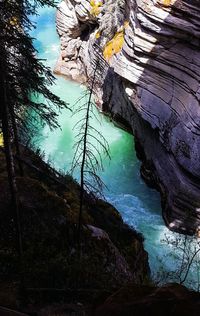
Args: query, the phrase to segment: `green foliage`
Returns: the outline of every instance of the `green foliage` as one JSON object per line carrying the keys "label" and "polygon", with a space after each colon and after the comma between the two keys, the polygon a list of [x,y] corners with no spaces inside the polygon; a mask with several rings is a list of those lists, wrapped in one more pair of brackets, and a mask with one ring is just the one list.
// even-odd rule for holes
{"label": "green foliage", "polygon": [[[49,124],[52,128],[58,126],[57,119],[56,108],[62,108],[67,105],[51,92],[50,88],[54,81],[54,78],[50,69],[44,66],[43,62],[36,57],[36,51],[33,45],[33,40],[30,35],[30,31],[34,26],[30,19],[30,15],[35,15],[39,6],[49,5],[50,6],[55,5],[54,1],[39,0],[31,1],[27,0],[23,1],[11,1],[4,1],[0,3],[0,27],[1,31],[0,38],[0,58],[1,82],[5,84],[7,97],[9,103],[9,107],[13,109],[18,127],[26,134],[29,127],[24,120],[25,111],[29,110],[34,110],[37,115],[37,119],[42,120],[45,124]],[[43,99],[38,100],[39,95],[43,95]],[[36,98],[31,98],[33,94]]]}

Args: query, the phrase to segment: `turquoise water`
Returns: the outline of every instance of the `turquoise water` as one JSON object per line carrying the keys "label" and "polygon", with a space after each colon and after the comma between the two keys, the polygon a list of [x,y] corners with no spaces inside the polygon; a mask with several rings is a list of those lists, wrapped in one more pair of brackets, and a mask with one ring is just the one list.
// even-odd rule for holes
{"label": "turquoise water", "polygon": [[[165,235],[173,235],[165,226],[161,215],[160,198],[158,193],[154,190],[148,188],[142,180],[139,173],[140,163],[136,157],[134,149],[134,140],[132,136],[124,131],[114,126],[112,122],[101,114],[97,113],[100,123],[96,121],[92,124],[100,130],[109,143],[111,155],[111,161],[105,159],[104,164],[105,169],[101,176],[105,183],[108,189],[104,192],[106,199],[114,205],[120,212],[125,222],[142,232],[145,238],[145,247],[149,254],[149,259],[151,270],[156,279],[161,268],[166,273],[170,271],[175,271],[177,257],[173,252],[172,246],[164,245],[161,241]],[[46,158],[53,166],[59,170],[70,171],[73,154],[73,145],[76,132],[72,129],[78,118],[77,116],[72,116],[68,110],[63,110],[59,115],[59,123],[61,128],[54,131],[49,131],[48,127],[41,128],[42,138],[39,145]],[[53,9],[44,8],[40,10],[40,14],[37,18],[37,27],[33,34],[36,39],[34,44],[38,50],[40,58],[46,59],[46,64],[53,68],[59,53],[59,39],[56,33],[55,24],[55,13]],[[67,81],[63,78],[57,77],[56,83],[52,89],[53,91],[72,106],[83,92],[84,88],[73,82]]]}

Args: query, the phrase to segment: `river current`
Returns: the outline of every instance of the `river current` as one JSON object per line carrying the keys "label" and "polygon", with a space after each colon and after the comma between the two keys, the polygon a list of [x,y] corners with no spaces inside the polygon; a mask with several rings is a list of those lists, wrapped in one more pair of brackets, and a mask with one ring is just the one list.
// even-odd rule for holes
{"label": "river current", "polygon": [[[176,261],[179,260],[177,256],[170,245],[163,244],[162,239],[173,234],[165,226],[162,218],[159,193],[147,187],[139,175],[140,163],[136,157],[134,146],[134,140],[132,136],[126,132],[116,127],[108,118],[97,112],[99,122],[94,120],[93,124],[99,128],[109,144],[112,161],[104,160],[104,171],[101,176],[107,187],[104,193],[106,199],[118,209],[126,223],[135,228],[144,235],[145,241],[145,248],[149,254],[149,262],[154,279],[162,278],[169,272],[174,272],[176,269]],[[69,171],[72,162],[75,131],[72,129],[79,118],[78,116],[71,116],[70,110],[63,110],[58,117],[61,128],[51,131],[46,127],[40,129],[41,137],[38,145],[45,154],[45,159],[49,161],[57,170]],[[35,47],[37,48],[39,57],[46,60],[45,63],[53,70],[59,54],[59,39],[56,32],[55,19],[55,10],[50,8],[43,8],[39,10],[39,14],[35,19],[37,26],[32,34],[35,39]],[[57,77],[56,83],[52,88],[53,92],[58,95],[72,107],[83,92],[84,88],[74,82],[68,81],[61,77]],[[167,280],[173,281],[174,276]]]}

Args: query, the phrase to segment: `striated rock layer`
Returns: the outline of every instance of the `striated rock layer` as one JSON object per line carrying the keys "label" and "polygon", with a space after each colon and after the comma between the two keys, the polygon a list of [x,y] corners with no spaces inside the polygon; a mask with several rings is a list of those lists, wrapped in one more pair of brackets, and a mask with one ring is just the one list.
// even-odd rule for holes
{"label": "striated rock layer", "polygon": [[98,103],[104,111],[111,113],[113,118],[122,122],[132,130],[136,140],[136,150],[139,158],[142,162],[141,173],[146,182],[160,191],[162,198],[163,215],[166,223],[172,230],[194,234],[200,225],[200,79],[200,8],[198,0],[112,0],[106,1],[66,0],[61,3],[57,16],[57,26],[61,41],[61,55],[54,71],[63,74],[73,79],[83,82],[93,74],[95,52],[94,43],[98,44],[99,50],[110,65],[104,64],[105,70],[98,82],[96,93],[98,97]]}

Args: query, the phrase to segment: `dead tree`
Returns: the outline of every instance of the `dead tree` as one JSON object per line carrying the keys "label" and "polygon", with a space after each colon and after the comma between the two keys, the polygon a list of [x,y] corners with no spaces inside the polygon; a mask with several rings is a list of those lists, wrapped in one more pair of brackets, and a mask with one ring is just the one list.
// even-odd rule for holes
{"label": "dead tree", "polygon": [[187,283],[191,283],[191,281],[189,281],[190,273],[197,273],[196,283],[194,280],[192,282],[192,287],[199,291],[200,285],[199,279],[200,277],[199,265],[200,263],[200,241],[198,236],[189,236],[185,235],[185,236],[178,234],[174,234],[171,236],[166,235],[162,242],[167,245],[172,249],[170,254],[172,258],[175,254],[177,258],[176,261],[177,266],[175,273],[170,273],[171,278],[175,278],[178,283],[183,284]]}
{"label": "dead tree", "polygon": [[75,124],[74,129],[77,130],[76,140],[74,147],[75,151],[72,163],[72,174],[77,167],[80,171],[80,202],[78,218],[77,233],[77,243],[79,252],[80,252],[81,242],[81,233],[83,210],[83,205],[86,195],[90,195],[90,199],[95,199],[102,196],[102,192],[104,184],[98,173],[103,170],[103,157],[107,156],[110,160],[109,147],[108,143],[100,131],[95,128],[91,123],[94,118],[98,120],[95,111],[96,106],[93,101],[93,98],[95,87],[98,83],[100,77],[108,66],[104,59],[101,56],[99,51],[100,47],[94,47],[95,55],[92,63],[94,71],[91,79],[87,83],[88,88],[80,99],[76,102],[75,107],[74,114],[82,113],[82,118]]}

